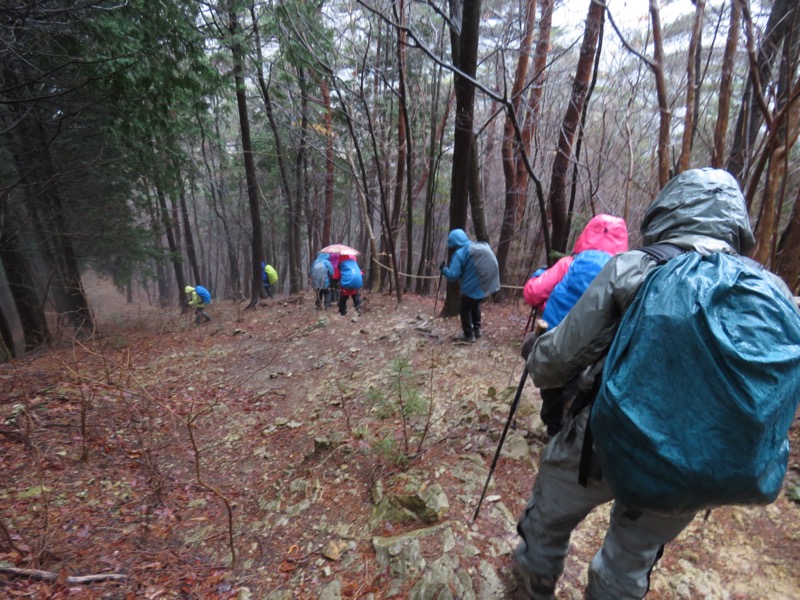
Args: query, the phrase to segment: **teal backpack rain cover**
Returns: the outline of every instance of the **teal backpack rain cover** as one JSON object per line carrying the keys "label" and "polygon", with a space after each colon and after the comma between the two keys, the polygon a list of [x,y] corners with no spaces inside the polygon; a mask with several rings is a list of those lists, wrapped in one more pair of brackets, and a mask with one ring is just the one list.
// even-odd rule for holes
{"label": "teal backpack rain cover", "polygon": [[763,270],[731,255],[719,253],[705,256],[690,251],[673,259],[650,273],[623,317],[605,362],[599,393],[592,407],[590,426],[602,472],[621,503],[632,508],[681,512],[734,504],[768,504],[778,496],[786,470],[789,452],[787,434],[800,398],[800,313]]}

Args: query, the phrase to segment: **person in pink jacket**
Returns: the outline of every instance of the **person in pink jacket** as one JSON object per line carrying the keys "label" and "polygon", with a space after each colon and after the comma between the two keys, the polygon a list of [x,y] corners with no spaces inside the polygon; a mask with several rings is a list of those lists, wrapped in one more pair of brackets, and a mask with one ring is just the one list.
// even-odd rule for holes
{"label": "person in pink jacket", "polygon": [[[628,250],[628,233],[625,221],[621,218],[605,214],[599,214],[590,220],[576,240],[572,254],[559,259],[551,268],[537,270],[524,286],[523,297],[529,305],[539,310],[548,330],[559,324],[603,267],[613,255]],[[541,417],[547,428],[548,435],[555,435],[561,428],[564,408],[574,394],[573,386],[562,388],[540,390],[543,402]]]}

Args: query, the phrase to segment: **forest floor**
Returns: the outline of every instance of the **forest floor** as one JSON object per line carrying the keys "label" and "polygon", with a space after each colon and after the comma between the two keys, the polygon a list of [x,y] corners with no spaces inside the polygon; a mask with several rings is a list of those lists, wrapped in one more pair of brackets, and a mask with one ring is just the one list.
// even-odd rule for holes
{"label": "forest floor", "polygon": [[[433,319],[434,298],[407,295],[398,309],[394,296],[368,294],[362,316],[317,310],[311,293],[265,301],[253,311],[225,301],[210,305],[211,323],[194,327],[191,314],[127,303],[110,285],[97,281],[87,287],[99,327],[93,340],[60,344],[0,366],[0,598],[326,598],[523,598],[512,571],[511,551],[516,543],[515,519],[524,508],[546,440],[537,415],[539,397],[531,382],[524,388],[516,428],[511,429],[478,519],[471,521],[522,371],[518,350],[529,312],[523,305],[484,304],[484,337],[473,345],[452,342],[459,329],[457,319]],[[672,545],[653,571],[650,599],[800,599],[800,502],[800,425],[793,426],[791,466],[778,501],[767,507],[717,509],[705,520],[699,516]],[[592,514],[576,531],[557,597],[581,599],[588,562],[600,544],[609,513],[606,506]],[[399,520],[376,510],[376,503],[414,487],[418,497],[447,496],[426,519]],[[112,573],[120,579],[83,583],[70,577]]]}

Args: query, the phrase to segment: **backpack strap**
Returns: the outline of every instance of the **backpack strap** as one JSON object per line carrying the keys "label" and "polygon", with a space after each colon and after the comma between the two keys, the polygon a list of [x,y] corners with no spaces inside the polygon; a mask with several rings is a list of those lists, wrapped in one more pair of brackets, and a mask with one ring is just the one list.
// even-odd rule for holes
{"label": "backpack strap", "polygon": [[[587,487],[590,472],[592,463],[593,451],[593,438],[591,428],[591,418],[587,418],[582,445],[578,476],[578,481],[583,487]],[[601,378],[599,374],[595,379],[594,384],[591,390],[579,390],[571,408],[572,425],[570,430],[567,435],[568,440],[576,436],[575,424],[574,420],[583,409],[591,410],[591,405],[599,392]]]}
{"label": "backpack strap", "polygon": [[686,252],[686,250],[674,244],[667,242],[662,242],[642,247],[637,249],[652,257],[659,265],[663,265],[671,259]]}

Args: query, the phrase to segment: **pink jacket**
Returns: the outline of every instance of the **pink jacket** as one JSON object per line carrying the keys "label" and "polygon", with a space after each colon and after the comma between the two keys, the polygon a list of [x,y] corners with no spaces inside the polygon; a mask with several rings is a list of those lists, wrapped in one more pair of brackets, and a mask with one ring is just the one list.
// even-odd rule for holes
{"label": "pink jacket", "polygon": [[542,311],[554,287],[563,279],[572,264],[574,255],[587,250],[600,250],[612,255],[628,250],[628,236],[626,223],[623,219],[605,214],[598,214],[590,220],[575,242],[572,255],[561,258],[540,276],[530,278],[524,286],[523,296],[527,304]]}

